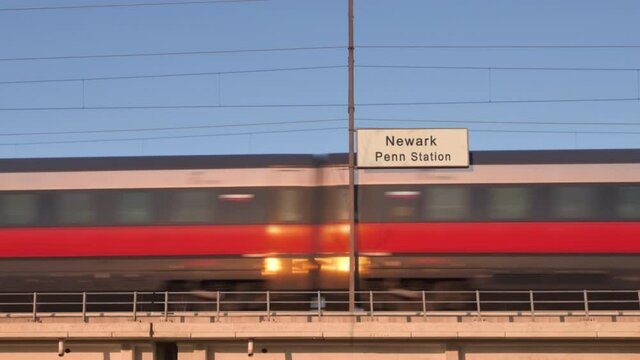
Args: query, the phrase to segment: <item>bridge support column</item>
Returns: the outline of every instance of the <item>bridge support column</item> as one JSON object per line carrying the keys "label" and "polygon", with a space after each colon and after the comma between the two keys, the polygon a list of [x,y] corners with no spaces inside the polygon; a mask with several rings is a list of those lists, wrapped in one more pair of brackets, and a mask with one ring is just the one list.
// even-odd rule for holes
{"label": "bridge support column", "polygon": [[177,343],[178,351],[178,360],[207,360],[207,346],[203,344],[199,344]]}
{"label": "bridge support column", "polygon": [[453,345],[447,344],[445,348],[445,360],[463,360],[459,347]]}
{"label": "bridge support column", "polygon": [[136,353],[135,348],[133,345],[124,343],[126,344],[121,345],[120,355],[120,359],[125,360],[136,360]]}

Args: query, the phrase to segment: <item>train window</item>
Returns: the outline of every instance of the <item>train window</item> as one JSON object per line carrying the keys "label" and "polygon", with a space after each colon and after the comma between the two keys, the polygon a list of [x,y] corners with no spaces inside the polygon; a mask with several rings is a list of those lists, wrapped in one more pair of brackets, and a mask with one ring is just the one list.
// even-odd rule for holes
{"label": "train window", "polygon": [[500,220],[508,220],[523,219],[530,215],[532,207],[532,197],[529,189],[522,187],[496,187],[489,190],[489,203],[488,214],[491,219]]}
{"label": "train window", "polygon": [[426,189],[426,197],[423,209],[426,217],[431,220],[460,220],[469,218],[471,209],[470,204],[470,193],[469,188],[454,186],[450,187],[438,186],[431,186]]}
{"label": "train window", "polygon": [[151,194],[147,192],[134,191],[130,192],[122,192],[117,194],[115,208],[115,219],[117,223],[124,224],[146,224],[151,222],[153,217],[152,210],[153,210]]}
{"label": "train window", "polygon": [[289,223],[302,222],[304,218],[303,200],[304,192],[299,189],[277,189],[275,192],[275,201],[273,202],[275,206],[274,212],[273,221],[278,222]]}
{"label": "train window", "polygon": [[217,215],[215,219],[215,223],[228,224],[256,224],[265,222],[266,213],[266,209],[270,202],[266,200],[265,192],[261,189],[221,189],[217,194],[217,200],[216,205]]}
{"label": "train window", "polygon": [[640,219],[640,186],[623,186],[618,189],[617,208],[617,213],[620,218],[627,219]]}
{"label": "train window", "polygon": [[322,203],[324,207],[324,221],[329,223],[334,222],[339,222],[348,221],[349,217],[348,196],[348,188],[344,187],[327,187],[322,189],[323,193],[321,194],[322,198]]}
{"label": "train window", "polygon": [[95,194],[88,192],[64,192],[58,194],[56,198],[56,211],[58,223],[66,225],[85,225],[95,223],[97,220],[97,212]]}
{"label": "train window", "polygon": [[552,192],[553,206],[553,216],[557,218],[566,219],[576,219],[593,217],[595,210],[595,188],[577,185],[572,185],[570,186],[559,186],[554,188]]}
{"label": "train window", "polygon": [[418,220],[418,215],[421,193],[422,192],[410,189],[400,189],[396,190],[388,190],[384,192],[384,221],[398,221],[402,222],[409,221],[414,221]]}
{"label": "train window", "polygon": [[213,213],[213,200],[209,191],[202,189],[177,190],[171,194],[170,203],[169,220],[173,223],[205,223],[210,221]]}
{"label": "train window", "polygon": [[17,226],[32,225],[36,223],[38,216],[37,195],[33,194],[25,194],[16,193],[12,194],[5,194],[0,196],[0,224],[7,226]]}

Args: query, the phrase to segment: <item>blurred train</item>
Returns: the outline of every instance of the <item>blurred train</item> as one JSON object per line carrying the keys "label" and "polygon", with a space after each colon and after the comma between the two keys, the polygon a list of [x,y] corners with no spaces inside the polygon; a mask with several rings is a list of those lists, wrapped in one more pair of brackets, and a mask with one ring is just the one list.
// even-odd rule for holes
{"label": "blurred train", "polygon": [[[349,265],[346,155],[338,154],[325,156],[297,155],[197,156],[34,159],[0,159],[0,282],[4,291],[191,290],[253,290],[346,289]],[[548,151],[473,152],[469,169],[360,169],[357,174],[357,222],[360,288],[365,289],[422,289],[637,288],[640,284],[640,150],[570,150]]]}

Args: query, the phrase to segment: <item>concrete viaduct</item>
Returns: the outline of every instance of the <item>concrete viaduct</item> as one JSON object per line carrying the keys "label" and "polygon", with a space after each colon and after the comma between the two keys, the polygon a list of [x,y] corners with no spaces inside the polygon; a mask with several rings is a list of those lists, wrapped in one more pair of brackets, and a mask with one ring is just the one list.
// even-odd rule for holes
{"label": "concrete viaduct", "polygon": [[207,313],[173,314],[167,318],[142,313],[133,318],[125,314],[93,314],[89,317],[54,314],[41,314],[36,318],[6,314],[0,318],[0,359],[22,360],[71,359],[94,360],[202,360],[243,359],[247,358],[289,360],[318,359],[395,359],[487,360],[518,359],[536,360],[559,359],[640,359],[640,312],[616,312],[548,314],[494,313],[475,314],[445,312],[418,316],[414,314],[341,315],[323,316],[303,315],[226,314],[222,316]]}

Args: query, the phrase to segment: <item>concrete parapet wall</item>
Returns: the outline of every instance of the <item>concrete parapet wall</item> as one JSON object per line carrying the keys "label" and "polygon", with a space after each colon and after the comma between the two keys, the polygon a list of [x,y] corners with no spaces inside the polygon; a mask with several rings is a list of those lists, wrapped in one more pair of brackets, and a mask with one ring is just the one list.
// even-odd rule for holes
{"label": "concrete parapet wall", "polygon": [[127,318],[88,318],[86,322],[62,318],[48,318],[35,322],[24,319],[0,319],[0,340],[54,339],[95,340],[109,339],[128,340],[168,339],[173,340],[192,339],[213,340],[256,339],[420,339],[493,339],[497,340],[538,339],[601,339],[640,340],[640,317],[592,316],[588,318],[582,317],[465,317],[456,316],[446,317],[424,317],[420,316],[394,317],[345,316],[339,317],[270,317],[231,317],[218,321],[212,317],[195,317],[171,318],[167,321],[155,318],[140,318],[134,321]]}
{"label": "concrete parapet wall", "polygon": [[[395,340],[381,341],[332,341],[328,340],[302,341],[273,341],[264,340],[255,342],[251,358],[267,360],[409,360],[594,360],[635,360],[640,358],[640,345],[631,343],[607,341],[600,343],[574,341],[534,342],[519,341],[501,342],[464,341],[448,342],[399,341]],[[129,342],[120,343],[110,342],[71,342],[67,344],[71,351],[62,358],[58,357],[55,343],[37,342],[1,342],[0,347],[0,360],[51,360],[55,359],[72,360],[165,360],[153,343]],[[177,343],[177,360],[232,360],[249,358],[247,343],[239,341],[185,341]]]}
{"label": "concrete parapet wall", "polygon": [[579,360],[623,360],[640,359],[640,317],[606,316],[487,317],[442,316],[434,317],[411,316],[393,317],[271,317],[259,316],[222,318],[217,321],[215,317],[178,317],[165,320],[157,318],[88,318],[86,322],[66,318],[43,318],[36,322],[26,319],[0,318],[0,359],[23,360],[58,359],[58,343],[61,339],[70,350],[62,359],[103,360],[161,360],[165,358],[156,353],[156,344],[167,343],[177,344],[178,360],[205,360],[246,359],[252,347],[254,358],[261,359],[304,360],[309,359],[381,359],[503,360],[510,359],[545,360],[558,359]]}

